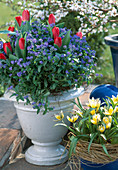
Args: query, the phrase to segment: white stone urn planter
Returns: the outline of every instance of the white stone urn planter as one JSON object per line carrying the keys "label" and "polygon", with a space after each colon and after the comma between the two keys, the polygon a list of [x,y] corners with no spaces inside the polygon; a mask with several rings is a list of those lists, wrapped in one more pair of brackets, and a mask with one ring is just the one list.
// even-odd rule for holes
{"label": "white stone urn planter", "polygon": [[50,102],[50,106],[55,107],[55,109],[51,111],[50,111],[44,115],[43,115],[41,111],[38,115],[35,108],[34,110],[31,105],[24,105],[24,101],[20,101],[18,104],[14,96],[10,98],[9,98],[12,93],[11,91],[5,93],[4,97],[10,100],[14,101],[14,105],[16,109],[19,120],[22,128],[26,136],[32,140],[33,146],[29,147],[25,154],[25,159],[30,163],[38,165],[54,165],[59,164],[65,162],[68,158],[68,152],[65,148],[64,146],[60,145],[60,143],[65,134],[67,133],[68,129],[62,126],[53,126],[57,123],[55,120],[55,114],[59,114],[62,109],[65,117],[63,121],[67,122],[66,115],[72,110],[73,106],[72,100],[81,95],[84,91],[83,87],[82,87],[78,89],[75,88],[63,93],[62,95],[54,96],[49,96],[48,99]]}

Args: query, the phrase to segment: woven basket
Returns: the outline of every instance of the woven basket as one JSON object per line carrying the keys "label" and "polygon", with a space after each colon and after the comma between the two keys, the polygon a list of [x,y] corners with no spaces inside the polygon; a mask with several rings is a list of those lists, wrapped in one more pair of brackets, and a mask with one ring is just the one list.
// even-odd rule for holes
{"label": "woven basket", "polygon": [[89,154],[88,152],[88,148],[89,142],[80,140],[77,144],[76,149],[76,154],[74,154],[74,156],[79,157],[87,161],[89,161],[93,163],[97,163],[106,164],[116,160],[117,158],[118,160],[118,144],[107,144],[105,145],[110,156],[111,157],[107,156],[102,147],[100,144],[92,143],[90,149]]}

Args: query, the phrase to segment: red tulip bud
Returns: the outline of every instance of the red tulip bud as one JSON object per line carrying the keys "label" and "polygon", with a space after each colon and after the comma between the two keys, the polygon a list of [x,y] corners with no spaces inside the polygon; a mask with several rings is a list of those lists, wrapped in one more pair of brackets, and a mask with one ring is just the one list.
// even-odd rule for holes
{"label": "red tulip bud", "polygon": [[12,48],[10,42],[6,43],[3,43],[3,48],[5,53],[7,54],[7,47],[12,53]]}
{"label": "red tulip bud", "polygon": [[22,20],[25,21],[29,21],[30,19],[30,14],[28,10],[27,9],[23,11],[22,14]]}
{"label": "red tulip bud", "polygon": [[25,39],[24,38],[20,38],[19,41],[19,45],[20,49],[24,50],[25,46]]}
{"label": "red tulip bud", "polygon": [[61,37],[56,37],[54,40],[54,44],[55,44],[59,47],[61,47],[62,43],[62,41]]}
{"label": "red tulip bud", "polygon": [[82,39],[82,35],[83,37],[82,32],[78,32],[75,34],[81,38],[79,39]]}
{"label": "red tulip bud", "polygon": [[54,23],[55,25],[55,18],[53,14],[51,14],[50,13],[49,18],[48,20],[49,24],[53,24]]}
{"label": "red tulip bud", "polygon": [[2,53],[0,53],[0,59],[6,60],[6,58],[4,54]]}
{"label": "red tulip bud", "polygon": [[59,28],[58,27],[54,27],[52,30],[53,35],[54,39],[57,37],[59,37]]}
{"label": "red tulip bud", "polygon": [[11,25],[8,29],[8,31],[10,31],[14,32],[14,27],[11,27]]}
{"label": "red tulip bud", "polygon": [[22,21],[22,17],[20,16],[19,16],[15,17],[15,18],[20,28]]}

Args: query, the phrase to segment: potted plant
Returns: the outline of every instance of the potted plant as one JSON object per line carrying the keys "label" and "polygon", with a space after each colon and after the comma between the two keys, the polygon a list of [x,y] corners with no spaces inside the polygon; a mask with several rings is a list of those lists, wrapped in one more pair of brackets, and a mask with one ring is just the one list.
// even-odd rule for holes
{"label": "potted plant", "polygon": [[110,35],[105,37],[104,39],[106,44],[110,46],[112,56],[113,64],[114,71],[115,75],[116,85],[118,88],[118,66],[117,68],[118,62],[118,34],[113,34],[115,35]]}
{"label": "potted plant", "polygon": [[55,123],[55,114],[59,113],[62,110],[65,117],[69,109],[73,107],[73,104],[69,101],[73,100],[83,92],[82,83],[86,81],[89,83],[94,73],[95,51],[92,51],[86,41],[86,37],[82,37],[82,33],[77,33],[77,35],[71,36],[71,31],[63,27],[64,23],[56,25],[54,15],[50,13],[47,23],[44,23],[43,20],[31,22],[30,14],[28,10],[24,10],[21,16],[15,17],[15,27],[9,27],[8,30],[0,31],[0,33],[8,34],[9,41],[2,40],[0,43],[0,82],[9,90],[5,94],[6,98],[14,101],[14,102],[21,125],[27,137],[29,137],[34,145],[27,150],[25,157],[28,162],[39,165],[52,165],[61,163],[67,160],[68,156],[68,153],[64,146],[60,145],[61,139],[67,132],[67,129],[61,126],[59,127],[54,127]]}
{"label": "potted plant", "polygon": [[88,103],[86,108],[87,109],[83,108],[78,98],[78,104],[74,103],[78,106],[78,110],[74,110],[73,114],[71,117],[67,116],[68,121],[72,122],[73,124],[72,126],[68,126],[64,121],[62,118],[62,123],[57,123],[56,126],[61,125],[69,129],[70,131],[69,155],[69,157],[78,158],[76,159],[80,158],[82,168],[88,170],[93,170],[97,168],[103,170],[103,169],[108,170],[116,170],[118,165],[118,112],[118,95],[115,97],[114,95],[112,98],[108,97],[105,101],[104,106],[103,108],[99,99],[100,98],[94,99],[95,98],[89,99],[89,103]]}

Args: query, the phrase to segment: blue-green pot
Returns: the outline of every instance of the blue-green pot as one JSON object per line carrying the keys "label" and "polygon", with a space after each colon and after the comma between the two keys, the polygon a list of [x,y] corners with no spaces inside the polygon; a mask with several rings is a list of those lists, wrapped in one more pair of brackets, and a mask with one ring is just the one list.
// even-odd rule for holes
{"label": "blue-green pot", "polygon": [[112,56],[114,71],[115,75],[116,85],[118,88],[118,34],[113,34],[115,35],[106,36],[104,39],[106,44],[110,46]]}
{"label": "blue-green pot", "polygon": [[92,163],[92,162],[81,159],[81,166],[83,169],[84,170],[118,170],[118,159],[115,161],[111,162],[107,164],[102,164]]}

